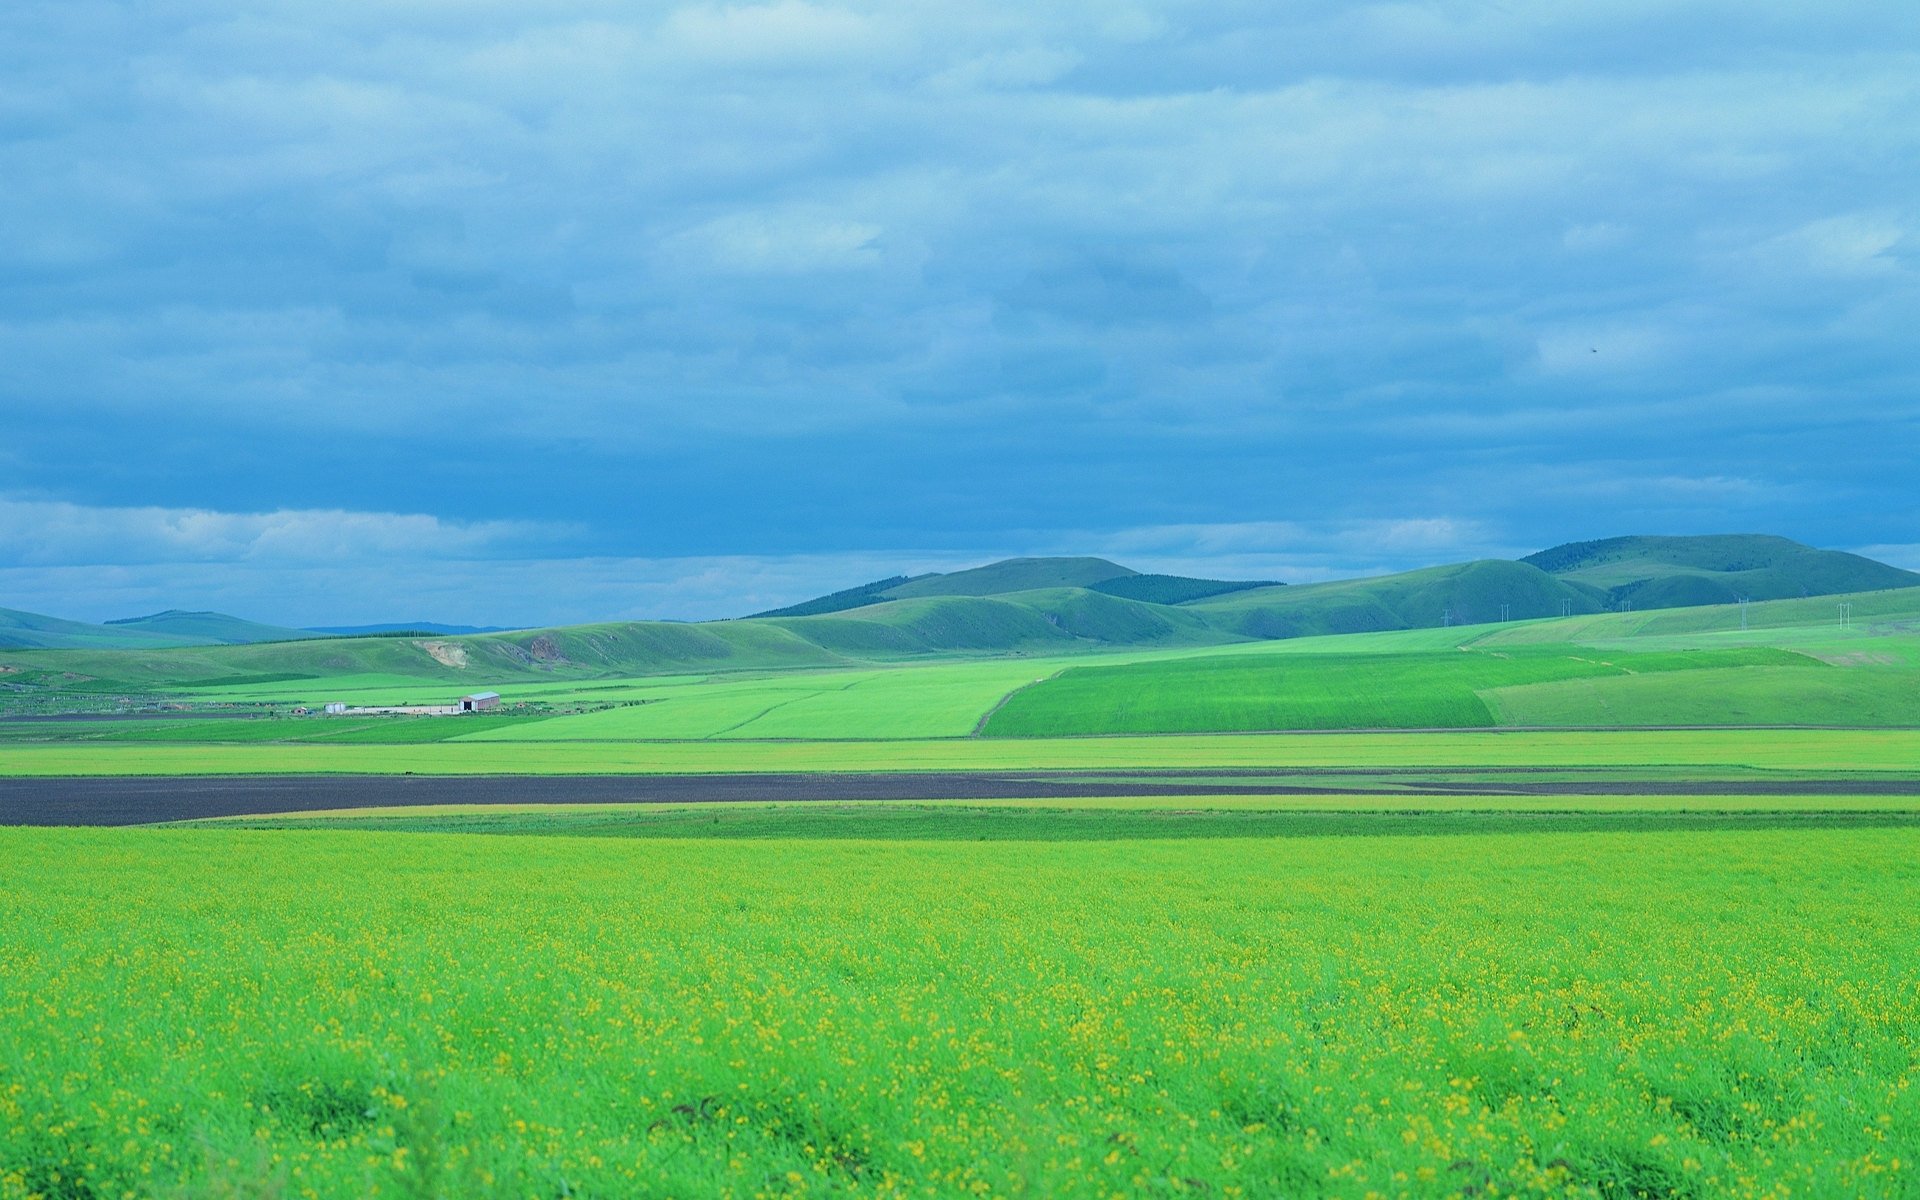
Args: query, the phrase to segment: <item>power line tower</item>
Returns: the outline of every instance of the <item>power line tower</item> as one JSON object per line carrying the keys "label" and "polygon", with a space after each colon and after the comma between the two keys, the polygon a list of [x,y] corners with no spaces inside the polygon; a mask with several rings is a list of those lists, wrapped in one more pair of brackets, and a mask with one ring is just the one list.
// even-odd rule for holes
{"label": "power line tower", "polygon": [[1500,616],[1499,620],[1503,623],[1509,621],[1511,605],[1503,602],[1500,606]]}
{"label": "power line tower", "polygon": [[1851,630],[1853,627],[1851,610],[1852,606],[1851,602],[1841,602],[1838,606],[1840,615],[1839,628],[1843,630]]}
{"label": "power line tower", "polygon": [[1742,632],[1749,630],[1748,607],[1750,598],[1742,596],[1738,601],[1739,605],[1741,625]]}
{"label": "power line tower", "polygon": [[1560,601],[1560,614],[1562,619],[1571,615],[1571,600],[1563,597]]}

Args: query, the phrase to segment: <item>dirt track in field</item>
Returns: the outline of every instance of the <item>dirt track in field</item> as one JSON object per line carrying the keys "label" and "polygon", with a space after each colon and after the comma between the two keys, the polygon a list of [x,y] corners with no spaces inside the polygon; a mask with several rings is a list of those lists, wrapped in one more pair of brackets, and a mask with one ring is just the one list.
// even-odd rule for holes
{"label": "dirt track in field", "polygon": [[615,803],[680,803],[762,801],[1057,799],[1119,796],[1344,795],[1453,796],[1463,794],[1533,795],[1887,795],[1920,797],[1920,780],[1691,780],[1687,781],[1531,780],[1509,768],[1499,781],[1406,781],[1410,772],[1142,771],[1108,774],[1080,772],[997,772],[576,776],[297,776],[0,778],[0,825],[126,825],[210,817],[446,804]]}

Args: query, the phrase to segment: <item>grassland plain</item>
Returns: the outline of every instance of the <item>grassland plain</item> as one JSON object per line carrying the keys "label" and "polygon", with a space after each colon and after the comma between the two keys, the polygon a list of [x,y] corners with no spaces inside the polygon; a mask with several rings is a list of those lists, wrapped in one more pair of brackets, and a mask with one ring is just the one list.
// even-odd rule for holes
{"label": "grassland plain", "polygon": [[1886,829],[1022,842],[618,839],[152,829],[0,831],[11,884],[0,892],[0,1195],[365,1197],[910,1195],[1912,1196],[1919,1145],[1920,831]]}
{"label": "grassland plain", "polygon": [[[1758,605],[1746,631],[1723,609],[1584,617],[1465,629],[1441,629],[1101,653],[687,675],[484,680],[506,690],[524,720],[520,724],[450,725],[390,737],[375,729],[344,736],[324,717],[252,730],[234,725],[95,726],[0,722],[0,740],[438,740],[867,739],[1130,732],[1446,726],[1920,725],[1920,621],[1911,592],[1899,593],[1902,613],[1845,632],[1828,625],[1768,625],[1784,613],[1805,620],[1807,600]],[[350,672],[335,676],[242,675],[174,681],[148,700],[266,712],[333,699],[359,704],[444,703],[475,682]],[[36,712],[70,694],[18,682],[31,671],[0,677],[0,701]],[[111,691],[86,693],[88,704],[112,706]],[[112,670],[112,659],[95,654],[92,669]]]}
{"label": "grassland plain", "polygon": [[0,776],[303,774],[573,775],[655,773],[1090,770],[1193,768],[1506,768],[1643,773],[1652,779],[1668,769],[1707,779],[1768,772],[1790,778],[1911,777],[1920,758],[1920,729],[1707,729],[1703,730],[1596,730],[1310,733],[987,739],[767,741],[439,742],[420,744],[343,744],[0,743]]}

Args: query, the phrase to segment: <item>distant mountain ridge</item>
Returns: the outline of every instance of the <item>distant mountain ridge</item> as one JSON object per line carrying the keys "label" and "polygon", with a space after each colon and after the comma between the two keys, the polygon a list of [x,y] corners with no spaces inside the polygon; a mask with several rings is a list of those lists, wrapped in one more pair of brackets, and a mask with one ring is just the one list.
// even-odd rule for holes
{"label": "distant mountain ridge", "polygon": [[[487,633],[443,633],[426,623],[403,629],[360,630],[324,640],[325,661],[358,670],[451,679],[528,673],[630,674],[836,666],[932,656],[1018,655],[1105,648],[1197,646],[1320,635],[1474,624],[1611,611],[1869,591],[1920,585],[1920,575],[1855,555],[1813,549],[1780,537],[1733,535],[1701,538],[1619,538],[1557,546],[1522,559],[1457,563],[1376,577],[1296,585],[1144,574],[1101,558],[1018,558],[951,573],[890,577],[745,619],[691,623],[637,621]],[[207,649],[202,676],[317,671],[313,630],[288,631],[212,614],[162,614],[108,627],[0,610],[0,648],[147,649],[207,645],[213,632],[266,631],[275,637]]]}
{"label": "distant mountain ridge", "polygon": [[141,617],[112,620],[105,623],[109,627],[138,631],[189,640],[189,644],[251,644],[265,642],[301,640],[327,636],[313,631],[257,623],[217,612],[176,610],[165,611]]}
{"label": "distant mountain ridge", "polygon": [[119,648],[132,649],[186,646],[195,644],[192,640],[133,629],[70,620],[17,610],[0,608],[0,648],[17,649],[36,649]]}
{"label": "distant mountain ridge", "polygon": [[1089,557],[1028,557],[1009,559],[958,572],[891,577],[789,606],[753,614],[754,618],[811,616],[846,611],[896,600],[935,596],[988,596],[1065,587],[1081,588],[1124,598],[1171,605],[1246,588],[1274,585],[1267,582],[1239,582],[1144,574],[1104,559]]}

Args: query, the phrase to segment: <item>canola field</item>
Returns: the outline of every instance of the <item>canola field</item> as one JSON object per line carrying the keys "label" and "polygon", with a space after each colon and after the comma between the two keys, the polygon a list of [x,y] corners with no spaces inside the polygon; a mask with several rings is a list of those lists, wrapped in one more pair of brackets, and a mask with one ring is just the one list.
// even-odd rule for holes
{"label": "canola field", "polygon": [[1102,1196],[1912,1196],[1920,1191],[1920,830],[1707,828],[1613,832],[1021,841],[522,837],[230,828],[0,831],[0,1197]]}

